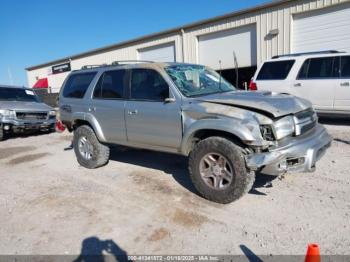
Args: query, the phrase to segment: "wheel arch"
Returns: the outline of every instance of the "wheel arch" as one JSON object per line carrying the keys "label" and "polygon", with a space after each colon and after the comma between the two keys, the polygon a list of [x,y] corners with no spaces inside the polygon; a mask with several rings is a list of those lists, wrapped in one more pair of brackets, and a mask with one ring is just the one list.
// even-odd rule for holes
{"label": "wheel arch", "polygon": [[73,130],[74,130],[80,126],[85,125],[87,125],[91,127],[95,133],[99,141],[104,142],[106,142],[106,140],[103,132],[101,127],[95,117],[94,117],[89,114],[90,115],[86,115],[82,118],[76,118],[72,121],[73,125]]}
{"label": "wheel arch", "polygon": [[244,141],[249,141],[253,140],[253,137],[249,135],[242,134],[242,132],[235,132],[228,128],[223,128],[217,127],[213,128],[203,127],[204,128],[199,128],[187,133],[184,137],[181,148],[181,152],[185,155],[187,155],[192,151],[194,147],[198,142],[207,138],[216,136],[217,137],[222,137],[227,139],[233,142],[239,146],[244,147],[245,145]]}

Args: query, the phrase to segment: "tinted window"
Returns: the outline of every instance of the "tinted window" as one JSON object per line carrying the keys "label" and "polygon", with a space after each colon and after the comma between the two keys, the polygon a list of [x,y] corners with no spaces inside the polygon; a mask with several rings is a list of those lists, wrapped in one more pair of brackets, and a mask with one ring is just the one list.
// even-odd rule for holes
{"label": "tinted window", "polygon": [[305,61],[302,66],[300,70],[298,75],[298,79],[303,79],[307,78],[308,72],[309,67],[310,59],[309,59]]}
{"label": "tinted window", "polygon": [[154,70],[148,69],[132,69],[131,93],[130,95],[132,99],[162,101],[169,96],[169,89],[168,85],[159,73]]}
{"label": "tinted window", "polygon": [[109,71],[104,73],[100,78],[97,84],[94,93],[94,97],[96,98],[113,99],[118,99],[123,97],[124,86],[126,85],[126,71],[124,70],[117,70],[115,71]]}
{"label": "tinted window", "polygon": [[39,102],[39,100],[38,98],[32,90],[15,88],[4,88],[0,87],[0,101],[12,101],[31,102]]}
{"label": "tinted window", "polygon": [[341,57],[341,77],[345,77],[349,78],[350,76],[350,56],[343,56],[345,57]]}
{"label": "tinted window", "polygon": [[258,75],[257,80],[281,80],[286,79],[295,61],[296,60],[286,60],[286,61],[266,62],[262,67]]}
{"label": "tinted window", "polygon": [[307,78],[331,78],[333,74],[332,71],[333,66],[333,62],[334,58],[312,58],[314,59],[310,59],[308,71]]}
{"label": "tinted window", "polygon": [[63,95],[64,97],[75,98],[83,98],[83,95],[84,97],[86,91],[93,79],[96,74],[96,72],[90,72],[92,73],[77,74],[71,75],[67,81],[64,88]]}

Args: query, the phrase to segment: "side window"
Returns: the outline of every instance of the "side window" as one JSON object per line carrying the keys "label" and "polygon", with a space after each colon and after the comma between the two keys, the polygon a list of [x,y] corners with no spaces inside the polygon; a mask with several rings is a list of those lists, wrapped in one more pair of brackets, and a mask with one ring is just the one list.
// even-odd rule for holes
{"label": "side window", "polygon": [[340,69],[341,71],[341,77],[346,78],[350,78],[350,56],[344,56],[342,57],[341,58],[341,67],[340,65],[341,69]]}
{"label": "side window", "polygon": [[118,99],[123,98],[124,87],[126,86],[126,70],[115,70],[113,71],[108,71],[103,74],[100,78],[95,88],[94,93],[94,98],[107,99]]}
{"label": "side window", "polygon": [[63,92],[63,96],[69,98],[83,98],[89,86],[96,74],[96,72],[91,72],[89,73],[75,74],[70,76],[65,85]]}
{"label": "side window", "polygon": [[282,80],[286,79],[295,61],[296,60],[284,60],[286,61],[267,62],[263,65],[257,77],[257,80]]}
{"label": "side window", "polygon": [[162,101],[169,96],[169,87],[163,78],[157,71],[150,69],[132,69],[132,74],[130,96],[131,99],[143,100]]}
{"label": "side window", "polygon": [[334,58],[332,57],[328,57],[324,58],[314,58],[310,59],[309,65],[307,78],[332,78],[333,76],[333,64]]}
{"label": "side window", "polygon": [[303,64],[299,72],[297,79],[306,79],[308,74],[309,65],[310,63],[310,59],[307,59]]}

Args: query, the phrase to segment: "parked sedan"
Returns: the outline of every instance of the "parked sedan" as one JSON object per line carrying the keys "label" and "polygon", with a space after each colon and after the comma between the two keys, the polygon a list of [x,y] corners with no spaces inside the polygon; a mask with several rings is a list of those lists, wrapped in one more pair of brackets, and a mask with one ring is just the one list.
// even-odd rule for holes
{"label": "parked sedan", "polygon": [[32,89],[22,87],[0,86],[0,141],[4,139],[5,136],[11,133],[15,133],[29,131],[50,131],[55,129],[56,113],[54,109],[40,101],[40,100]]}

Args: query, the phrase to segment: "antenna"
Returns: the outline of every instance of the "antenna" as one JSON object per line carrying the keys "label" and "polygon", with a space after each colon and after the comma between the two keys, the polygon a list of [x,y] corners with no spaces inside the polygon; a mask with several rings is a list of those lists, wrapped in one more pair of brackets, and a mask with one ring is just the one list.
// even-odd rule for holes
{"label": "antenna", "polygon": [[12,74],[10,68],[11,67],[6,68],[8,69],[8,74],[9,80],[11,85],[13,85],[13,79]]}

